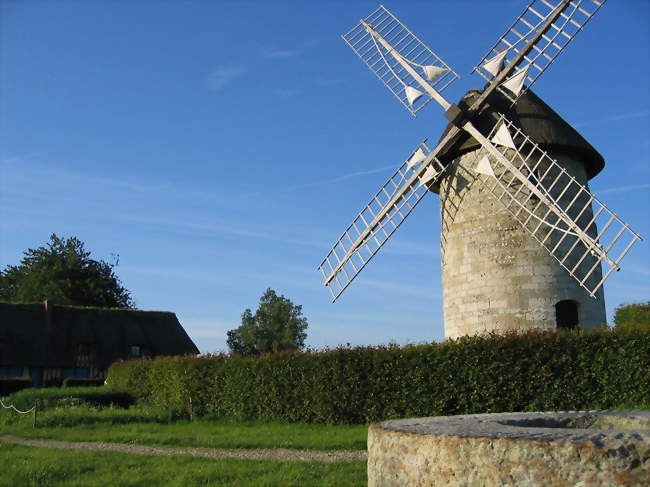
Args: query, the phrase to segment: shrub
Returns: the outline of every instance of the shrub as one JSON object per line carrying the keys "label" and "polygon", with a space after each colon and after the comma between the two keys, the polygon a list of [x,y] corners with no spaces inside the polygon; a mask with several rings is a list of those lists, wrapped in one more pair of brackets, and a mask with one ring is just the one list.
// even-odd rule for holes
{"label": "shrub", "polygon": [[333,423],[365,423],[391,418],[491,412],[609,408],[622,404],[644,404],[650,396],[650,331],[637,330],[627,331],[602,329],[585,331],[548,332],[470,337],[438,344],[344,348],[323,351],[287,352],[250,358],[221,355],[197,357],[164,357],[113,364],[109,371],[108,382],[114,388],[132,395],[145,404],[164,406],[189,416],[205,415],[243,419],[271,419],[298,422]]}
{"label": "shrub", "polygon": [[32,384],[31,378],[20,377],[18,378],[6,378],[0,379],[0,397],[4,397],[26,388],[31,388]]}
{"label": "shrub", "polygon": [[148,407],[140,407],[134,406],[127,409],[115,408],[105,408],[99,409],[86,405],[81,405],[74,407],[63,407],[44,412],[38,416],[38,423],[39,427],[72,427],[81,425],[98,424],[110,425],[140,423],[153,423],[164,424],[168,423],[169,419],[167,410],[162,408]]}
{"label": "shrub", "polygon": [[614,320],[616,328],[624,329],[635,328],[643,328],[647,330],[650,329],[650,300],[649,302],[628,304],[621,305],[615,309]]}
{"label": "shrub", "polygon": [[133,404],[134,400],[130,395],[123,392],[116,391],[107,387],[67,387],[63,388],[32,388],[23,390],[10,395],[5,402],[13,404],[20,409],[29,409],[38,401],[39,409],[51,409],[61,407],[68,407],[82,405],[88,405],[98,407],[106,407],[112,405],[123,407],[127,407]]}

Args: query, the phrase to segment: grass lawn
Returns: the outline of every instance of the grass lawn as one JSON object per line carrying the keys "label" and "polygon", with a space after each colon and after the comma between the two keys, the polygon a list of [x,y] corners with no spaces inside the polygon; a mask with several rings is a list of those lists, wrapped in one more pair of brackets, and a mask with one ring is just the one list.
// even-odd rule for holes
{"label": "grass lawn", "polygon": [[[330,463],[297,461],[209,459],[186,456],[148,456],[104,451],[66,450],[23,446],[0,441],[0,487],[111,486],[202,486],[206,485],[269,486],[345,486],[367,485],[366,461],[345,461]],[[37,429],[32,426],[33,415],[19,415],[9,410],[0,410],[0,433],[24,437],[76,441],[95,441],[178,447],[239,448],[278,448],[316,450],[366,450],[367,425],[342,426],[336,425],[292,424],[276,422],[219,420],[175,421],[167,424],[165,411],[135,406],[128,409],[106,407],[97,408],[86,405],[52,407],[37,414]]]}
{"label": "grass lawn", "polygon": [[219,459],[202,459],[185,456],[163,457],[133,455],[111,452],[74,451],[27,447],[0,442],[0,487],[97,487],[176,486],[181,487],[204,486],[366,486],[366,463],[362,461],[333,463],[258,461]]}
{"label": "grass lawn", "polygon": [[[219,448],[280,448],[318,450],[366,450],[367,425],[339,425],[293,424],[275,422],[218,420],[177,421],[170,424],[147,421],[148,416],[138,422],[138,415],[131,410],[95,410],[83,407],[40,412],[37,419],[38,428],[32,428],[32,415],[19,416],[10,411],[0,411],[0,433],[32,438],[45,438],[70,441],[104,441],[148,445],[189,446]],[[121,423],[122,414],[128,414],[130,422]]]}

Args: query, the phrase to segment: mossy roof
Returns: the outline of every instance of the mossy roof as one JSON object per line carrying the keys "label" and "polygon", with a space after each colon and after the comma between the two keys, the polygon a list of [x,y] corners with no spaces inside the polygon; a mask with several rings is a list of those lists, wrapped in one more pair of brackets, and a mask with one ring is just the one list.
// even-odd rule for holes
{"label": "mossy roof", "polygon": [[4,344],[0,360],[0,366],[74,367],[74,354],[80,344],[90,345],[94,358],[94,366],[104,368],[117,360],[129,358],[131,345],[142,345],[147,354],[153,356],[195,354],[199,351],[178,320],[175,314],[170,312],[73,307],[48,304],[50,319],[43,304],[16,304],[0,303],[0,343]]}

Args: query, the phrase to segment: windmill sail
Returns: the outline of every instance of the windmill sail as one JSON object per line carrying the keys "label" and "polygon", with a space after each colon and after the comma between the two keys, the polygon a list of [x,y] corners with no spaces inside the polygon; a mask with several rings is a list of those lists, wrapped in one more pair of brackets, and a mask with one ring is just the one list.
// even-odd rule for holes
{"label": "windmill sail", "polygon": [[451,145],[463,129],[484,146],[477,156],[475,167],[477,178],[539,244],[593,297],[640,237],[564,169],[504,117],[487,138],[472,124],[492,92],[497,89],[514,104],[550,65],[605,2],[605,0],[533,0],[474,68],[490,83],[468,108],[449,103],[441,93],[459,76],[382,5],[343,36],[345,41],[410,112],[414,115],[432,99],[439,103],[452,123],[432,153],[423,143],[406,161],[362,210],[338,240],[319,267],[335,301],[405,219],[432,185],[436,184],[446,171],[435,155]]}
{"label": "windmill sail", "polygon": [[[497,89],[505,95],[514,103],[541,75],[605,2],[605,0],[533,0],[523,12],[482,58],[474,69],[489,82],[498,77],[501,71],[510,69],[510,73],[498,81],[500,85]],[[519,74],[526,69],[522,86],[519,79],[511,80]],[[512,86],[519,87],[516,91],[511,89]]]}
{"label": "windmill sail", "polygon": [[[342,36],[344,40],[410,112],[414,115],[432,99],[430,95],[414,97],[414,90],[421,94],[421,84],[417,82],[411,73],[395,58],[398,56],[425,78],[431,87],[440,93],[459,77],[450,67],[382,5],[353,28]],[[390,49],[381,43],[369,32],[368,27],[390,44]]]}
{"label": "windmill sail", "polygon": [[[500,121],[492,130],[488,138],[502,147],[507,159],[522,174],[526,176],[525,180],[511,171],[500,159],[490,156],[483,150],[477,154],[476,163],[478,179],[540,245],[546,249],[573,278],[593,297],[614,270],[619,270],[619,263],[641,237],[635,232],[536,144],[529,139],[523,132],[502,116]],[[507,141],[504,130],[509,134]],[[601,271],[602,263],[606,269]]]}
{"label": "windmill sail", "polygon": [[324,284],[329,288],[334,302],[390,237],[407,217],[434,183],[443,175],[444,168],[428,147],[424,141],[397,170],[372,198],[343,233],[318,267],[324,278]]}

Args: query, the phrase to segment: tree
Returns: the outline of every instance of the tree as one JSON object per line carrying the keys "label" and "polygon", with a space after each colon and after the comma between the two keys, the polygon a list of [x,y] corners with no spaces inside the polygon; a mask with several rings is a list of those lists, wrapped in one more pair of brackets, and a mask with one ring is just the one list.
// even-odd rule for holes
{"label": "tree", "polygon": [[620,329],[639,328],[650,329],[650,301],[642,303],[623,304],[616,308],[614,316],[615,327]]}
{"label": "tree", "polygon": [[246,309],[242,315],[241,326],[227,332],[227,344],[231,352],[247,356],[253,356],[268,352],[275,352],[283,350],[302,350],[307,335],[305,331],[308,326],[307,320],[302,314],[302,306],[294,304],[282,295],[278,296],[272,289],[268,288],[260,299],[258,310],[253,314],[250,309]]}
{"label": "tree", "polygon": [[84,247],[84,243],[75,237],[60,239],[56,234],[52,234],[47,245],[25,251],[23,258],[18,266],[8,265],[5,270],[0,271],[0,300],[7,302],[35,302],[47,299],[55,304],[68,305],[127,308],[134,308],[134,303],[129,291],[124,288],[113,270],[118,264],[116,256],[114,263],[91,259],[90,254]]}

